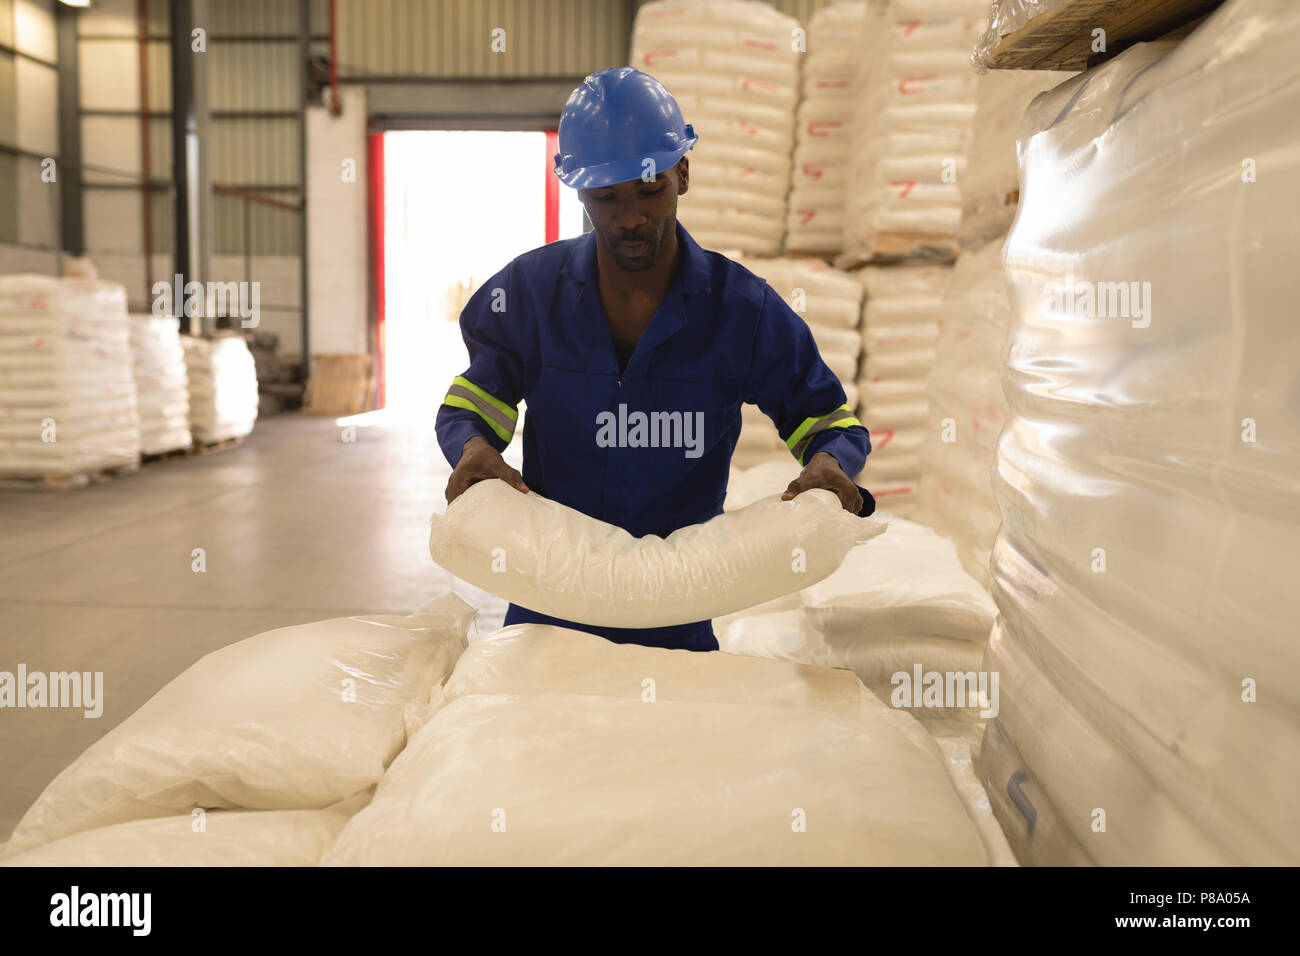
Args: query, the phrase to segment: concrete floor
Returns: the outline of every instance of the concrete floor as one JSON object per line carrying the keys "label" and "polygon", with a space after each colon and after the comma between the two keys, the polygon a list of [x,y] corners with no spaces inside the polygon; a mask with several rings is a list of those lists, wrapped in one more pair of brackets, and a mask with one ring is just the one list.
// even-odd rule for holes
{"label": "concrete floor", "polygon": [[[410,612],[451,589],[481,609],[477,633],[499,627],[505,604],[449,576],[433,564],[427,551],[428,517],[441,500],[449,470],[435,442],[430,421],[418,427],[357,427],[355,443],[345,443],[333,417],[288,415],[262,420],[243,446],[226,452],[147,464],[136,474],[68,492],[0,491],[0,670],[103,671],[104,716],[87,720],[79,710],[0,709],[0,841],[5,838],[48,781],[204,653],[268,629],[352,614]],[[206,574],[191,570],[194,548],[206,549]]]}

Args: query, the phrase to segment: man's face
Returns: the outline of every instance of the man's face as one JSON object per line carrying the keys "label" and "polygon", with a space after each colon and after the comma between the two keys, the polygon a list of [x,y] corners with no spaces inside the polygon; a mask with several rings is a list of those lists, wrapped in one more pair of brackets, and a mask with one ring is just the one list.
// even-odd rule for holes
{"label": "man's face", "polygon": [[651,267],[659,260],[675,228],[678,196],[687,191],[689,179],[688,161],[684,157],[672,168],[649,181],[635,180],[610,186],[579,191],[579,196],[600,242],[607,248],[619,268],[628,271],[642,271]]}

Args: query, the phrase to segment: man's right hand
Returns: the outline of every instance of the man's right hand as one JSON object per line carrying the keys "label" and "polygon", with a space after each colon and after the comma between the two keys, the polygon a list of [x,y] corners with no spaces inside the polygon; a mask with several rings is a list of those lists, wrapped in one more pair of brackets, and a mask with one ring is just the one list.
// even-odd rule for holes
{"label": "man's right hand", "polygon": [[520,473],[505,462],[500,453],[484,439],[476,436],[465,443],[460,460],[452,473],[445,492],[449,505],[471,485],[482,480],[494,478],[501,479],[524,494],[530,492]]}

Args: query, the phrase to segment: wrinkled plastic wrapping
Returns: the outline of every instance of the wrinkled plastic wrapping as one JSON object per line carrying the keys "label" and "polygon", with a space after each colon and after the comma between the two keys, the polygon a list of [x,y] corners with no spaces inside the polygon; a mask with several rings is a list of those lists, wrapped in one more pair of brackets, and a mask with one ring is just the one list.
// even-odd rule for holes
{"label": "wrinkled plastic wrapping", "polygon": [[182,673],[55,778],[21,820],[0,856],[9,856],[80,831],[202,807],[275,810],[322,809],[372,787],[406,741],[404,718],[447,676],[463,648],[473,608],[449,594],[416,615],[340,618],[269,631],[210,653]]}
{"label": "wrinkled plastic wrapping", "polygon": [[223,336],[210,339],[182,336],[188,379],[191,426],[194,439],[199,442],[212,443],[247,435],[252,431],[258,415],[259,399],[255,362],[244,339],[238,336]]}
{"label": "wrinkled plastic wrapping", "polygon": [[970,50],[988,13],[986,0],[893,0],[881,17],[869,18],[852,93],[857,104],[852,123],[852,144],[846,178],[843,251],[838,264],[849,266],[880,258],[952,258],[961,211],[960,191],[975,105],[976,77],[969,64]]}
{"label": "wrinkled plastic wrapping", "polygon": [[[1300,529],[1300,331],[1297,326],[1300,178],[1294,119],[1300,114],[1300,6],[1285,0],[1229,1],[1180,44],[1141,44],[1034,101],[1021,134],[1022,205],[1003,254],[1014,303],[1005,385],[1012,415],[999,444],[995,490],[1004,516],[991,571],[1005,633],[990,644],[991,661],[1003,670],[1004,771],[1019,759],[1048,806],[1093,861],[1117,864],[1300,862],[1300,690],[1281,676],[1296,673],[1299,599],[1293,580]],[[1085,298],[1102,283],[1137,283],[1141,300],[1111,310]],[[983,768],[990,794],[1009,786],[996,767]],[[1092,810],[1107,809],[1107,831],[1094,832]],[[1041,862],[1062,862],[1044,850]]]}
{"label": "wrinkled plastic wrapping", "polygon": [[[863,290],[854,277],[816,258],[796,259],[782,258],[736,258],[748,269],[765,280],[807,323],[823,360],[844,385],[849,408],[856,408],[858,397],[855,381],[862,344],[858,328]],[[747,468],[766,461],[793,459],[772,421],[755,406],[745,405],[742,409],[742,431],[732,460],[737,467]]]}
{"label": "wrinkled plastic wrapping", "polygon": [[0,476],[35,477],[89,473],[139,463],[141,439],[128,330],[125,289],[119,284],[84,278],[62,279],[36,275],[0,276]]}
{"label": "wrinkled plastic wrapping", "polygon": [[430,552],[436,563],[467,582],[525,608],[565,620],[600,626],[647,628],[697,622],[749,607],[821,580],[837,568],[850,548],[883,532],[884,524],[848,514],[829,490],[811,490],[786,503],[778,497],[783,488],[744,509],[676,530],[664,539],[650,534],[641,538],[534,493],[523,494],[497,479],[478,481],[431,521]]}
{"label": "wrinkled plastic wrapping", "polygon": [[631,65],[659,79],[676,99],[687,123],[692,124],[700,140],[688,155],[691,189],[680,200],[678,218],[703,247],[770,256],[780,253],[783,238],[801,55],[793,46],[797,21],[756,0],[653,0],[638,7],[633,30]]}
{"label": "wrinkled plastic wrapping", "polygon": [[1002,516],[991,485],[998,437],[1008,413],[1001,378],[1011,311],[1001,260],[1000,240],[963,254],[956,264],[942,307],[943,329],[926,387],[928,406],[925,437],[920,456],[922,475],[920,486],[918,517],[954,542],[964,570],[988,587],[989,559]]}
{"label": "wrinkled plastic wrapping", "polygon": [[851,143],[851,122],[855,104],[851,82],[858,68],[868,5],[866,1],[833,3],[816,10],[808,25],[808,51],[803,60],[802,95],[798,108],[786,231],[786,247],[803,252],[833,255],[842,248],[845,172]]}
{"label": "wrinkled plastic wrapping", "polygon": [[1022,117],[1031,100],[1038,94],[1054,88],[1074,74],[1058,71],[998,70],[979,77],[972,137],[964,178],[961,183],[962,214],[958,237],[964,247],[975,247],[1005,236],[1015,216],[1019,185],[1016,138]]}
{"label": "wrinkled plastic wrapping", "polygon": [[862,328],[866,353],[860,367],[858,417],[870,431],[872,448],[859,483],[871,489],[879,504],[896,514],[907,516],[915,510],[921,473],[920,450],[925,438],[928,407],[926,379],[934,363],[944,297],[953,267],[936,264],[864,267],[855,274],[867,289]]}
{"label": "wrinkled plastic wrapping", "polygon": [[334,843],[350,816],[331,810],[290,810],[286,811],[214,811],[203,814],[201,831],[195,829],[196,821],[189,813],[146,820],[137,820],[74,834],[3,861],[0,866],[67,867],[315,866]]}
{"label": "wrinkled plastic wrapping", "polygon": [[480,639],[449,682],[449,701],[415,737],[386,774],[371,803],[346,826],[325,865],[671,865],[984,864],[989,854],[945,771],[938,750],[911,716],[891,710],[862,689],[852,675],[779,663],[614,644],[578,632],[522,625]]}
{"label": "wrinkled plastic wrapping", "polygon": [[189,447],[192,440],[190,429],[188,378],[184,351],[180,342],[178,318],[168,316],[130,315],[130,341],[140,423],[142,453],[148,455]]}

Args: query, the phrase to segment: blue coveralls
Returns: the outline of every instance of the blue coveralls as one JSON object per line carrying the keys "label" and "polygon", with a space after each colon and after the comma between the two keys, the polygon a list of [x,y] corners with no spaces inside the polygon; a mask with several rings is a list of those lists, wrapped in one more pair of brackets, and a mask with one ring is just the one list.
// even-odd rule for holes
{"label": "blue coveralls", "polygon": [[[471,366],[452,385],[436,418],[437,441],[454,468],[468,439],[478,435],[502,451],[512,438],[520,399],[526,401],[522,476],[531,491],[641,536],[667,534],[721,514],[732,453],[740,431],[742,402],[754,403],[771,418],[801,464],[823,450],[833,455],[849,477],[861,472],[870,449],[868,432],[847,408],[845,390],[820,357],[807,325],[765,281],[722,255],[703,250],[678,223],[680,266],[675,280],[621,372],[599,293],[594,232],[538,248],[516,258],[475,292],[459,319]],[[577,628],[622,643],[703,650],[718,649],[710,621],[653,629],[605,628],[557,620],[511,604],[504,623],[539,622]],[[617,417],[635,426],[637,412],[703,414],[702,441],[695,447],[632,447],[646,432],[609,426]],[[865,513],[874,505],[864,491]],[[687,431],[671,432],[685,441]]]}

